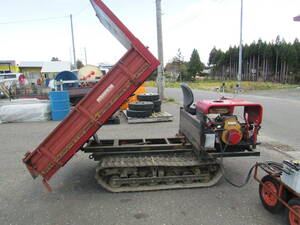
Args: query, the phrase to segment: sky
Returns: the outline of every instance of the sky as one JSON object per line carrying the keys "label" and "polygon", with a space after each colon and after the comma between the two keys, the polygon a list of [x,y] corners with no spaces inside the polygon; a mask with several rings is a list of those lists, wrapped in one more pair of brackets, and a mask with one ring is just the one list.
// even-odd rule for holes
{"label": "sky", "polygon": [[[114,64],[127,51],[102,25],[97,18],[89,0],[53,0],[49,1],[41,0],[1,0],[0,29],[0,60],[33,61],[49,61],[53,56],[65,61],[72,61],[72,48],[70,22],[69,14],[73,15],[76,57],[85,63],[84,49],[86,49],[87,60],[88,64],[96,65],[100,63]],[[207,63],[210,51],[214,46],[224,51],[230,47],[239,44],[240,0],[162,0],[162,16],[164,59],[165,64],[171,61],[179,49],[187,62],[194,48],[198,50],[202,62]],[[293,17],[300,14],[300,0],[244,0],[244,13],[243,42],[249,44],[260,39],[271,42],[279,35],[289,42],[293,42],[295,38],[300,38],[300,22],[294,22]],[[152,53],[157,56],[155,0],[104,0],[104,2],[144,45],[148,46]]]}

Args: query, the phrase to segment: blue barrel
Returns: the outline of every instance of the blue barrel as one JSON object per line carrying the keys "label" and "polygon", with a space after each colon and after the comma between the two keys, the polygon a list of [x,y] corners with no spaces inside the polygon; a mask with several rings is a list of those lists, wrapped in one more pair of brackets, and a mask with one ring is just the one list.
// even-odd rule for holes
{"label": "blue barrel", "polygon": [[57,121],[62,120],[69,114],[70,110],[70,103],[69,92],[67,91],[52,91],[50,92],[49,93],[50,97],[51,111],[52,120],[56,120]]}

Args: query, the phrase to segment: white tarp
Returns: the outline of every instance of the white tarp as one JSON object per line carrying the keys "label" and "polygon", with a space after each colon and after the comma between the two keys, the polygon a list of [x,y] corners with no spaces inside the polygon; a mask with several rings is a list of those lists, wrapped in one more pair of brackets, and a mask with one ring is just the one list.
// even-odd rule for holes
{"label": "white tarp", "polygon": [[50,119],[50,111],[51,113],[50,103],[48,100],[28,99],[22,99],[18,100],[6,101],[0,102],[0,123],[11,122],[27,122],[46,121]]}

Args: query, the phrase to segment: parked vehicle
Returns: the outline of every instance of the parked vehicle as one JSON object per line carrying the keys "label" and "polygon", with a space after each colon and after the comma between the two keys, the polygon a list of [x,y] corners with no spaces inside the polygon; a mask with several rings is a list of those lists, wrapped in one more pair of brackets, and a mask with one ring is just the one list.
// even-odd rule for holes
{"label": "parked vehicle", "polygon": [[0,80],[7,80],[11,79],[18,80],[21,75],[25,76],[22,74],[24,73],[0,73]]}
{"label": "parked vehicle", "polygon": [[[23,161],[33,178],[43,176],[43,183],[47,189],[52,190],[48,182],[52,176],[72,158],[77,151],[81,150],[89,154],[89,158],[99,162],[95,177],[100,185],[107,190],[113,192],[121,192],[204,187],[209,187],[216,184],[222,178],[221,161],[216,158],[259,156],[259,152],[255,151],[258,133],[262,119],[262,105],[237,99],[222,98],[217,100],[205,100],[194,102],[193,93],[187,84],[182,84],[183,96],[183,105],[180,109],[179,133],[175,137],[167,138],[113,139],[99,139],[96,132],[120,107],[153,72],[158,67],[159,62],[149,51],[114,15],[101,0],[92,0],[91,2],[100,20],[121,42],[128,50],[122,58],[115,65],[74,108],[70,113],[34,151],[26,153]],[[154,103],[144,103],[142,104],[131,104],[132,111],[143,108],[152,110]],[[158,101],[158,95],[139,95],[139,100],[144,100]],[[235,110],[241,106],[244,110],[243,117],[238,117]],[[132,131],[128,130],[128,135]]]}
{"label": "parked vehicle", "polygon": [[9,88],[9,86],[13,84],[17,84],[17,86],[22,85],[26,83],[26,79],[23,73],[3,73],[1,74],[0,75],[0,81],[2,84],[3,82],[5,86]]}

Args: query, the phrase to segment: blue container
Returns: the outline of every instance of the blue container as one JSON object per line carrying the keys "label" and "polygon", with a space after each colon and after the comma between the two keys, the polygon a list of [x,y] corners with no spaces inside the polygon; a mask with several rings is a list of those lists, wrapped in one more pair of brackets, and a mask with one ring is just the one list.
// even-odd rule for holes
{"label": "blue container", "polygon": [[70,103],[69,92],[67,91],[51,91],[50,93],[49,91],[51,107],[51,112],[52,120],[56,120],[57,121],[62,120],[69,114],[70,110]]}
{"label": "blue container", "polygon": [[[78,80],[77,76],[72,72],[68,71],[63,71],[59,73],[58,73],[55,78],[56,81],[67,81]],[[63,84],[63,89],[74,88],[79,87],[79,85],[76,81],[76,83],[69,83]],[[57,90],[61,91],[61,85],[57,85]]]}

